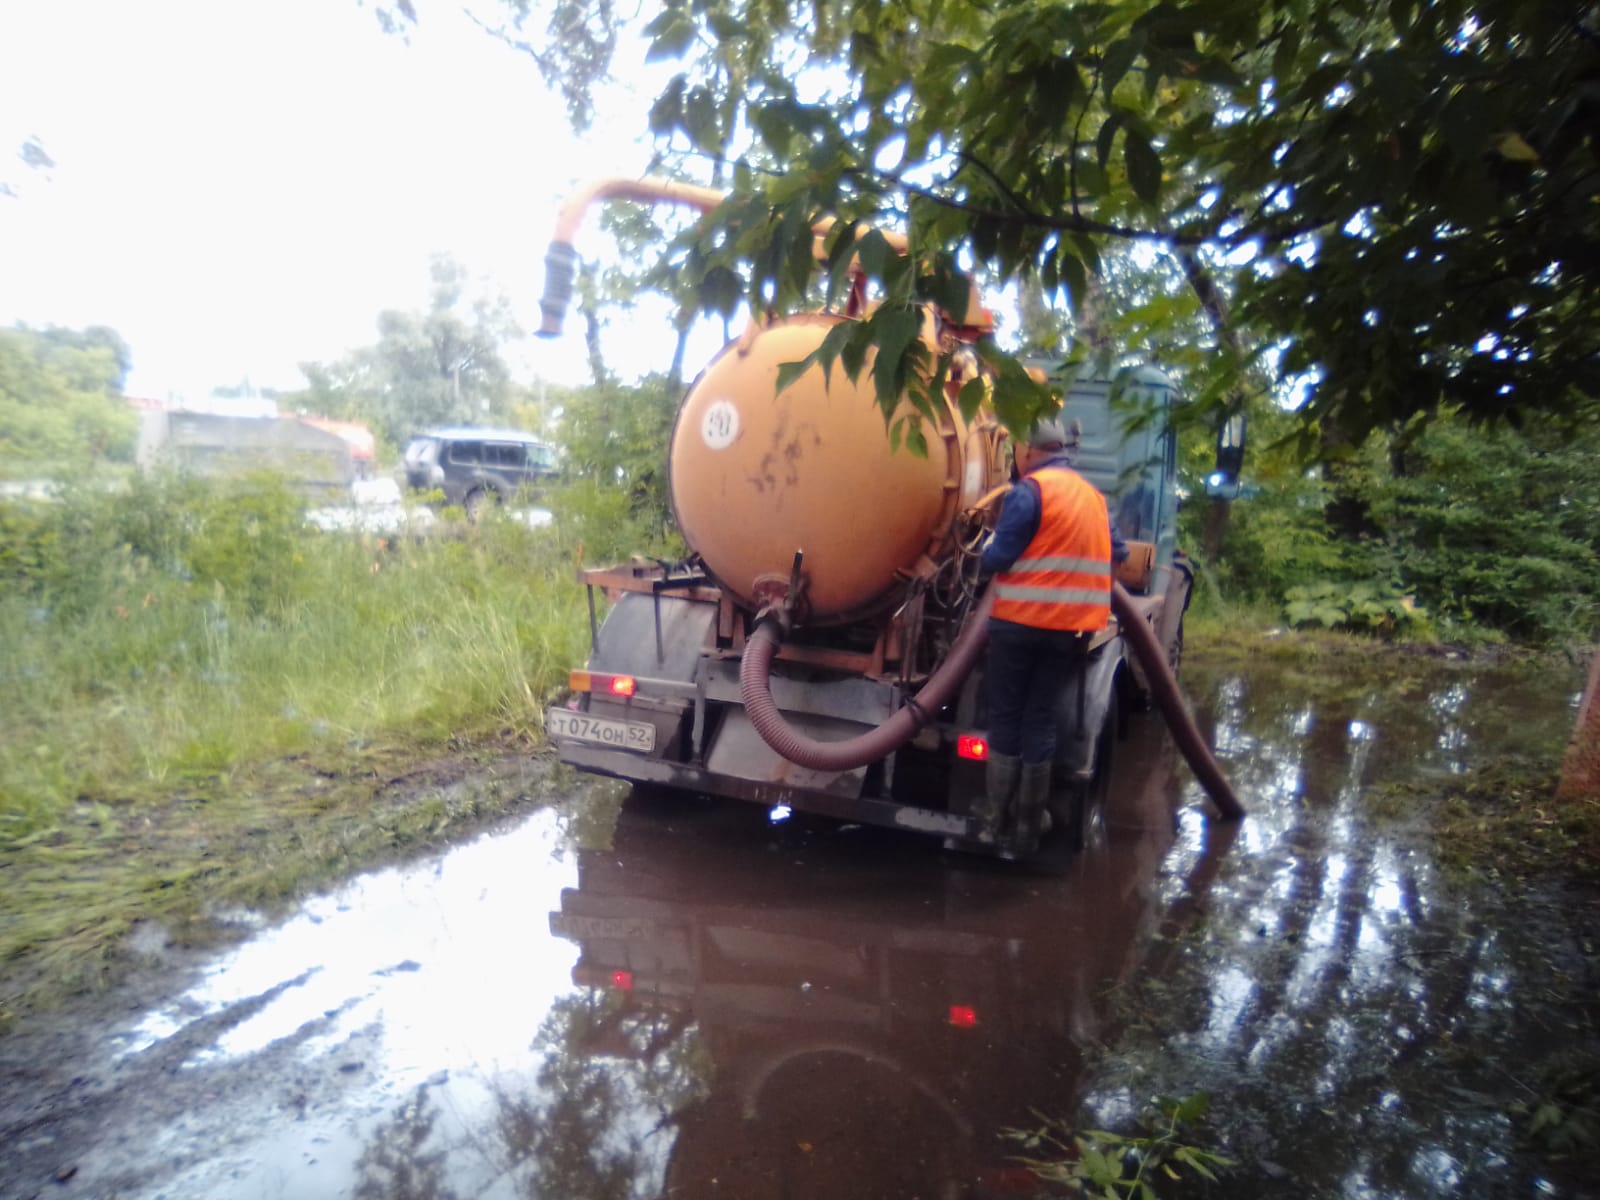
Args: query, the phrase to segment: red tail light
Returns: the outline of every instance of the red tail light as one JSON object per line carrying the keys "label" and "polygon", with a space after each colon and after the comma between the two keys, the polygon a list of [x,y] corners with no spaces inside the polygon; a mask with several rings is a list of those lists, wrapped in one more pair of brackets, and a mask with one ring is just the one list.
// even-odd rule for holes
{"label": "red tail light", "polygon": [[986,761],[989,754],[989,745],[985,738],[975,735],[960,735],[957,739],[957,753],[960,758],[976,761]]}
{"label": "red tail light", "polygon": [[632,973],[626,970],[616,970],[611,973],[611,985],[618,990],[628,991],[632,990],[634,981]]}
{"label": "red tail light", "polygon": [[972,1028],[977,1026],[978,1018],[975,1008],[963,1005],[950,1005],[948,1021],[950,1025],[960,1028]]}
{"label": "red tail light", "polygon": [[569,672],[569,689],[574,692],[604,692],[616,697],[631,698],[636,694],[636,678],[629,675],[616,675],[596,674],[580,669]]}

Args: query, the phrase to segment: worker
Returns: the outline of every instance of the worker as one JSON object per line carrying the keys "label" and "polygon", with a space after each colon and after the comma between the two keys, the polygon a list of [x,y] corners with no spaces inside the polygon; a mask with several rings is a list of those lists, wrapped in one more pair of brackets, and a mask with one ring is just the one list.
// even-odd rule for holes
{"label": "worker", "polygon": [[988,628],[988,752],[985,795],[975,810],[978,840],[1016,854],[1031,852],[1045,827],[1052,766],[1056,753],[1058,709],[1071,688],[1082,698],[1081,683],[1091,639],[1109,623],[1112,570],[1128,553],[1120,533],[1112,526],[1104,496],[1070,466],[1082,436],[1080,423],[1042,419],[1014,449],[1017,480],[1005,496],[994,534],[982,555],[982,572],[992,574],[996,597]]}

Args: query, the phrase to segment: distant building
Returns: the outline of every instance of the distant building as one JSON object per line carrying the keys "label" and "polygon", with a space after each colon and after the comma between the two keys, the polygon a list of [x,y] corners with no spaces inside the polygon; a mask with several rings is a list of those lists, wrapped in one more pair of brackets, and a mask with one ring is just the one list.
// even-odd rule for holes
{"label": "distant building", "polygon": [[363,474],[347,439],[294,418],[234,416],[148,408],[142,412],[137,454],[137,464],[146,469],[166,468],[206,476],[238,474],[256,470],[272,470],[282,473],[307,492],[347,491],[351,483]]}

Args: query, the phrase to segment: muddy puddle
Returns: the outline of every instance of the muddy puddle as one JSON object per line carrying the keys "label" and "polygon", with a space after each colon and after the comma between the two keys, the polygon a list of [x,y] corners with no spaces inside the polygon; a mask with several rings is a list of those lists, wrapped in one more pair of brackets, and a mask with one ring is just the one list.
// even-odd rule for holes
{"label": "muddy puddle", "polygon": [[[1382,667],[1384,680],[1255,665],[1246,673],[1189,667],[1184,684],[1251,814],[1238,828],[1208,824],[1192,780],[1150,718],[1121,746],[1107,843],[1061,872],[1030,872],[947,855],[919,838],[795,819],[776,824],[744,805],[628,801],[612,785],[577,783],[571,804],[410,867],[363,876],[216,959],[171,999],[112,1023],[86,1062],[40,1072],[41,1104],[8,1132],[3,1194],[73,1197],[922,1197],[928,1200],[1038,1194],[1003,1131],[1037,1125],[1040,1113],[1128,1131],[1153,1096],[1209,1092],[1212,1112],[1194,1139],[1235,1159],[1216,1196],[1587,1196],[1584,1171],[1532,1117],[1595,1052],[1595,906],[1532,881],[1484,881],[1447,869],[1403,806],[1481,763],[1556,752],[1575,711],[1578,672],[1476,668],[1431,660]],[[1208,1194],[1161,1181],[1160,1195]]]}

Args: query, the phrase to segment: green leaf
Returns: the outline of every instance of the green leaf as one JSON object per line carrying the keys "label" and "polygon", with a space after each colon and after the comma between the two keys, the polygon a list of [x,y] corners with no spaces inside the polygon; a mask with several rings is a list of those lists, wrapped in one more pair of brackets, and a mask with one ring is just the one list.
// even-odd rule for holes
{"label": "green leaf", "polygon": [[988,385],[982,376],[975,376],[962,384],[958,398],[958,405],[963,421],[970,423],[974,420],[989,392]]}
{"label": "green leaf", "polygon": [[1114,111],[1103,122],[1098,132],[1096,141],[1099,166],[1104,170],[1111,154],[1115,136],[1124,123],[1124,118],[1120,111]]}
{"label": "green leaf", "polygon": [[1181,1100],[1175,1109],[1174,1114],[1179,1121],[1190,1122],[1198,1120],[1204,1116],[1209,1109],[1210,1101],[1209,1094],[1204,1091],[1198,1091]]}
{"label": "green leaf", "polygon": [[682,57],[695,37],[696,27],[691,18],[681,10],[669,9],[661,14],[646,27],[645,32],[653,38],[646,56],[647,63]]}
{"label": "green leaf", "polygon": [[1488,133],[1495,120],[1494,106],[1481,88],[1468,87],[1460,90],[1448,100],[1439,116],[1439,127],[1454,156],[1465,161],[1475,161],[1488,143]]}
{"label": "green leaf", "polygon": [[748,26],[724,8],[713,8],[706,13],[708,23],[719,42],[737,41],[746,35]]}
{"label": "green leaf", "polygon": [[1080,159],[1077,164],[1075,174],[1077,191],[1080,197],[1091,199],[1104,195],[1108,187],[1108,182],[1106,172],[1099,162],[1089,159]]}
{"label": "green leaf", "polygon": [[779,363],[777,370],[776,392],[780,394],[815,365],[820,351],[815,351],[804,359],[798,361]]}
{"label": "green leaf", "polygon": [[1414,90],[1414,82],[1402,56],[1397,52],[1386,51],[1375,54],[1367,59],[1364,65],[1373,90],[1396,123],[1412,102]]}
{"label": "green leaf", "polygon": [[1289,26],[1281,35],[1274,53],[1272,68],[1274,79],[1281,80],[1287,78],[1293,71],[1294,63],[1300,48],[1300,33],[1295,27]]}
{"label": "green leaf", "polygon": [[871,343],[871,326],[867,322],[845,322],[839,327],[847,332],[839,354],[839,359],[851,381],[858,379]]}
{"label": "green leaf", "polygon": [[683,127],[697,147],[715,151],[721,144],[717,104],[711,92],[702,86],[690,90],[686,96],[683,111]]}
{"label": "green leaf", "polygon": [[870,277],[880,280],[885,280],[888,264],[891,259],[898,258],[899,254],[890,244],[884,234],[879,229],[871,229],[857,242],[857,250],[863,271]]}
{"label": "green leaf", "polygon": [[[834,362],[844,356],[845,352],[863,330],[862,323],[854,321],[841,321],[829,330],[822,343],[814,353],[823,368],[825,386],[831,386],[831,370]],[[846,360],[845,365],[850,378],[854,379],[859,370],[859,363],[853,369]]]}
{"label": "green leaf", "polygon": [[856,256],[858,222],[852,220],[838,224],[830,232],[828,241],[827,274],[827,303],[831,306],[836,303],[849,284],[849,269]]}
{"label": "green leaf", "polygon": [[678,75],[672,79],[651,107],[649,122],[651,131],[658,135],[669,135],[681,124],[683,117],[683,99],[687,86],[686,76]]}
{"label": "green leaf", "polygon": [[877,351],[872,373],[879,403],[889,410],[891,405],[898,401],[906,375],[905,364],[908,349],[921,329],[921,312],[916,309],[880,309],[869,324]]}
{"label": "green leaf", "polygon": [[1068,248],[1062,245],[1055,257],[1058,277],[1067,288],[1069,298],[1074,309],[1078,309],[1084,302],[1088,292],[1087,273],[1084,263]]}
{"label": "green leaf", "polygon": [[1140,199],[1152,207],[1158,204],[1162,180],[1162,170],[1160,158],[1148,140],[1142,134],[1130,127],[1127,131],[1125,139],[1125,160],[1131,185]]}
{"label": "green leaf", "polygon": [[1524,163],[1537,163],[1540,157],[1538,153],[1518,132],[1506,132],[1495,139],[1495,147],[1502,157],[1509,161]]}
{"label": "green leaf", "polygon": [[1109,101],[1116,86],[1127,73],[1138,56],[1142,45],[1142,36],[1134,35],[1109,44],[1104,52],[1101,69],[1101,84],[1105,97]]}
{"label": "green leaf", "polygon": [[699,289],[700,304],[704,308],[725,315],[731,314],[737,305],[741,288],[741,282],[736,272],[725,266],[717,265],[707,269],[700,282]]}

